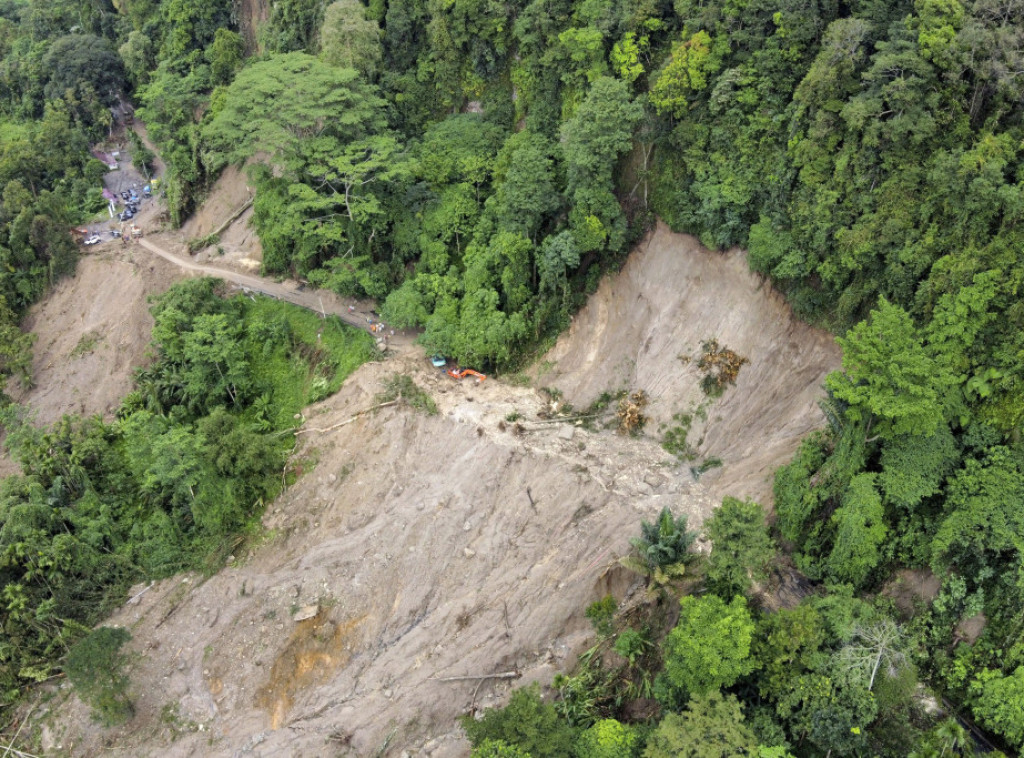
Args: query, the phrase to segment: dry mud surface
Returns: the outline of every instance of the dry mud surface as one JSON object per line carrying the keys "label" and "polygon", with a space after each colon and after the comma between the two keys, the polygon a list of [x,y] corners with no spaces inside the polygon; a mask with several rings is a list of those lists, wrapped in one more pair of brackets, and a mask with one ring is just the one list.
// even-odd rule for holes
{"label": "dry mud surface", "polygon": [[[633,255],[622,273],[606,282],[545,361],[538,385],[559,386],[578,407],[608,388],[644,389],[652,396],[650,435],[637,438],[538,420],[551,402],[535,389],[494,380],[457,382],[431,366],[419,350],[407,346],[391,358],[359,368],[337,395],[308,410],[291,466],[300,479],[266,510],[266,541],[209,578],[182,576],[145,588],[106,623],[130,628],[135,719],[121,729],[102,731],[89,721],[87,710],[65,687],[35,712],[46,755],[217,756],[467,756],[469,751],[455,718],[463,713],[503,702],[510,688],[532,681],[548,684],[556,672],[567,670],[591,637],[585,606],[611,591],[620,600],[636,589],[634,577],[616,564],[639,525],[668,505],[698,527],[723,493],[765,496],[770,469],[792,452],[799,436],[822,419],[815,404],[822,375],[838,365],[838,353],[827,336],[794,322],[780,298],[748,273],[741,253],[715,254],[701,250],[692,239],[660,228]],[[657,444],[657,422],[697,401],[696,374],[676,357],[713,335],[749,359],[736,386],[710,409],[701,454],[721,456],[725,466],[700,480]],[[435,417],[398,404],[348,420],[376,404],[382,383],[396,374],[408,374],[438,403]],[[515,678],[454,680],[444,678],[511,673]]]}
{"label": "dry mud surface", "polygon": [[118,240],[96,246],[79,260],[75,277],[58,282],[46,299],[32,308],[23,326],[36,335],[33,362],[34,388],[24,389],[11,382],[12,397],[34,409],[39,423],[52,423],[65,414],[93,415],[97,413],[110,417],[122,398],[131,390],[134,368],[143,364],[153,324],[148,297],[164,292],[175,280],[185,277],[179,268],[133,245],[124,250]]}
{"label": "dry mud surface", "polygon": [[[254,195],[244,169],[231,165],[224,169],[212,188],[206,200],[193,216],[188,219],[175,236],[183,242],[191,239],[205,237],[221,228],[235,213],[250,203]],[[230,266],[252,273],[258,272],[262,259],[262,247],[255,231],[250,225],[253,210],[251,206],[219,233],[217,243],[197,252],[196,260]]]}
{"label": "dry mud surface", "polygon": [[[724,253],[706,250],[692,236],[675,234],[660,222],[654,232],[636,248],[619,275],[607,278],[538,368],[538,384],[556,387],[577,407],[585,406],[605,391],[644,389],[650,399],[648,432],[656,434],[660,425],[672,426],[674,413],[694,414],[694,425],[689,437],[699,460],[720,458],[724,466],[707,471],[702,481],[718,493],[770,502],[771,472],[791,455],[802,437],[823,422],[815,407],[825,375],[839,366],[841,353],[831,335],[797,320],[780,294],[748,268],[745,251],[734,249]],[[703,341],[713,338],[745,359],[736,384],[710,405],[700,387],[701,373],[697,367]],[[694,412],[705,402],[707,421],[703,424]]]}

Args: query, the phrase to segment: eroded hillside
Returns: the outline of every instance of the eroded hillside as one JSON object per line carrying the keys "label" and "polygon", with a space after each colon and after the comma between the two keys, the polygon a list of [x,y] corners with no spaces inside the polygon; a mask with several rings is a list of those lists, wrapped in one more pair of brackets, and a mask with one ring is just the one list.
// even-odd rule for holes
{"label": "eroded hillside", "polygon": [[12,383],[14,399],[33,408],[40,423],[52,423],[65,414],[91,415],[98,413],[109,417],[132,386],[133,372],[144,360],[153,324],[148,298],[165,291],[172,283],[186,275],[179,268],[134,245],[123,249],[115,240],[93,249],[97,252],[81,257],[74,277],[61,280],[44,300],[32,309],[24,325],[36,335],[32,371],[34,387],[18,388]]}
{"label": "eroded hillside", "polygon": [[[830,334],[798,321],[780,293],[748,268],[745,251],[734,249],[724,253],[708,251],[690,236],[673,233],[662,223],[635,249],[619,276],[607,278],[540,366],[538,384],[556,386],[576,406],[585,406],[605,391],[642,388],[649,397],[650,433],[677,425],[676,413],[694,417],[688,440],[696,461],[719,458],[724,466],[708,471],[704,480],[718,494],[754,498],[768,505],[771,473],[791,455],[804,435],[821,423],[821,415],[813,410],[826,374],[840,365],[841,352]],[[709,399],[700,386],[704,373],[698,366],[703,344],[712,338],[744,359],[735,384],[716,400]]]}
{"label": "eroded hillside", "polygon": [[[776,294],[753,285],[739,255],[716,255],[697,249],[692,240],[660,229],[634,256],[622,274],[607,282],[543,364],[573,402],[622,386],[645,389],[654,399],[649,435],[639,438],[536,420],[551,402],[539,391],[495,380],[455,383],[414,349],[358,370],[337,395],[309,409],[290,467],[302,476],[266,511],[266,542],[208,579],[181,576],[144,589],[108,622],[132,630],[134,721],[113,732],[101,732],[68,689],[38,712],[48,755],[100,755],[112,744],[132,754],[171,756],[373,755],[464,756],[469,752],[455,718],[469,710],[499,703],[511,686],[534,680],[547,684],[556,672],[567,669],[590,638],[584,608],[610,591],[622,598],[633,578],[616,564],[639,525],[667,505],[699,526],[722,492],[765,494],[768,469],[792,450],[797,435],[820,421],[815,401],[821,376],[838,363],[827,337],[794,324]],[[657,422],[693,401],[694,378],[676,356],[715,335],[748,358],[737,384],[711,409],[702,454],[717,454],[725,461],[711,490],[657,443]],[[440,413],[430,416],[399,403],[357,416],[378,403],[383,383],[397,374],[408,375],[434,399]]]}

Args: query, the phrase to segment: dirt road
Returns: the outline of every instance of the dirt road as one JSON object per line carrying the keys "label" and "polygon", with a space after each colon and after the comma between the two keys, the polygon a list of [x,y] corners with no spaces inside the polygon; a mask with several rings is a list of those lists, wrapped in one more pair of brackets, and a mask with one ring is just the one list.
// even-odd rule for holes
{"label": "dirt road", "polygon": [[[334,292],[311,289],[300,289],[270,279],[194,262],[174,254],[149,239],[143,238],[137,242],[149,251],[178,266],[197,275],[217,277],[236,285],[246,291],[261,294],[291,303],[318,313],[335,315],[348,325],[371,332],[371,324],[366,317],[350,311],[348,306]],[[413,337],[404,332],[389,336],[388,347],[411,345]],[[374,324],[379,320],[374,317]]]}

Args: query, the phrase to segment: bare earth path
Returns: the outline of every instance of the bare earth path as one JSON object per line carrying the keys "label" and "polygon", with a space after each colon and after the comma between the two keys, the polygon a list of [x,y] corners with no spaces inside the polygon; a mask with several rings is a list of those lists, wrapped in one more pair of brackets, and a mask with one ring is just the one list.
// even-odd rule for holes
{"label": "bare earth path", "polygon": [[198,263],[183,258],[146,238],[142,238],[137,242],[149,251],[178,266],[197,275],[217,277],[234,284],[246,290],[278,299],[320,313],[335,315],[350,326],[370,331],[370,324],[366,319],[349,312],[349,307],[332,291],[301,289],[271,279]]}

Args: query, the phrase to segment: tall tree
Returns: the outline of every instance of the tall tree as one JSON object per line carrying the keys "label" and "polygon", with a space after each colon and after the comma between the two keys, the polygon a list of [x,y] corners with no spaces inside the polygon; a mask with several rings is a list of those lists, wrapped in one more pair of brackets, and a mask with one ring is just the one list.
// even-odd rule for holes
{"label": "tall tree", "polygon": [[849,404],[847,415],[854,420],[874,420],[876,432],[886,438],[906,434],[929,435],[934,433],[944,418],[946,395],[953,381],[948,372],[929,355],[911,318],[902,308],[881,298],[869,321],[860,323],[838,341],[843,350],[844,373],[832,373],[825,383],[835,396]]}
{"label": "tall tree", "polygon": [[492,204],[500,225],[508,230],[520,232],[536,242],[537,234],[546,216],[561,207],[561,199],[556,185],[554,161],[552,155],[554,148],[546,138],[524,130],[510,137],[499,156],[498,161],[507,165],[497,182]]}
{"label": "tall tree", "polygon": [[757,755],[757,739],[745,722],[744,715],[734,695],[723,696],[718,692],[711,692],[691,700],[682,714],[670,713],[665,716],[651,735],[643,754],[644,758],[729,758]]}
{"label": "tall tree", "polygon": [[835,528],[834,544],[827,562],[829,572],[838,581],[860,586],[881,560],[881,548],[888,533],[882,501],[875,485],[875,475],[865,473],[854,476],[843,497],[842,504],[832,515],[831,522]]}
{"label": "tall tree", "polygon": [[337,0],[326,8],[321,35],[321,58],[332,66],[356,69],[369,79],[373,79],[379,69],[383,54],[380,25],[367,17],[367,8],[358,0]]}
{"label": "tall tree", "polygon": [[554,706],[541,700],[538,688],[534,687],[516,690],[505,709],[488,709],[480,720],[465,716],[461,722],[471,743],[477,748],[487,741],[502,741],[520,748],[535,758],[561,758],[572,754],[576,736],[575,731],[564,721],[559,718]]}
{"label": "tall tree", "polygon": [[757,662],[749,656],[755,627],[745,600],[738,595],[727,604],[719,596],[709,594],[699,598],[689,596],[682,598],[679,621],[666,640],[664,674],[669,683],[679,691],[690,697],[702,696],[735,683],[738,678],[756,669]]}
{"label": "tall tree", "polygon": [[206,51],[206,57],[210,65],[214,85],[225,85],[229,83],[237,70],[242,66],[245,46],[242,37],[237,32],[221,28],[216,31],[213,41]]}
{"label": "tall tree", "polygon": [[705,525],[706,534],[713,544],[712,552],[706,563],[706,576],[710,589],[718,595],[727,597],[748,592],[752,583],[764,579],[768,565],[774,554],[774,547],[767,531],[764,509],[758,503],[726,497]]}
{"label": "tall tree", "polygon": [[258,151],[270,153],[277,166],[298,172],[305,168],[307,155],[312,146],[321,154],[332,146],[339,147],[366,136],[381,132],[386,125],[382,101],[371,88],[359,81],[357,73],[351,69],[335,68],[305,53],[289,53],[268,58],[243,69],[228,89],[223,106],[204,131],[212,148],[211,161],[215,167],[225,160],[240,161]]}
{"label": "tall tree", "polygon": [[607,77],[600,77],[595,81],[572,118],[563,124],[561,134],[567,172],[567,191],[575,207],[578,219],[595,218],[604,229],[604,235],[610,235],[609,248],[618,249],[624,240],[621,211],[613,193],[613,174],[616,160],[632,145],[633,130],[640,121],[643,111],[641,104],[631,99],[628,85],[623,81]]}
{"label": "tall tree", "polygon": [[972,687],[977,696],[974,711],[988,727],[993,729],[1005,737],[1010,744],[1018,748],[1024,747],[1024,666],[1018,666],[1009,676],[993,670],[982,671]]}

